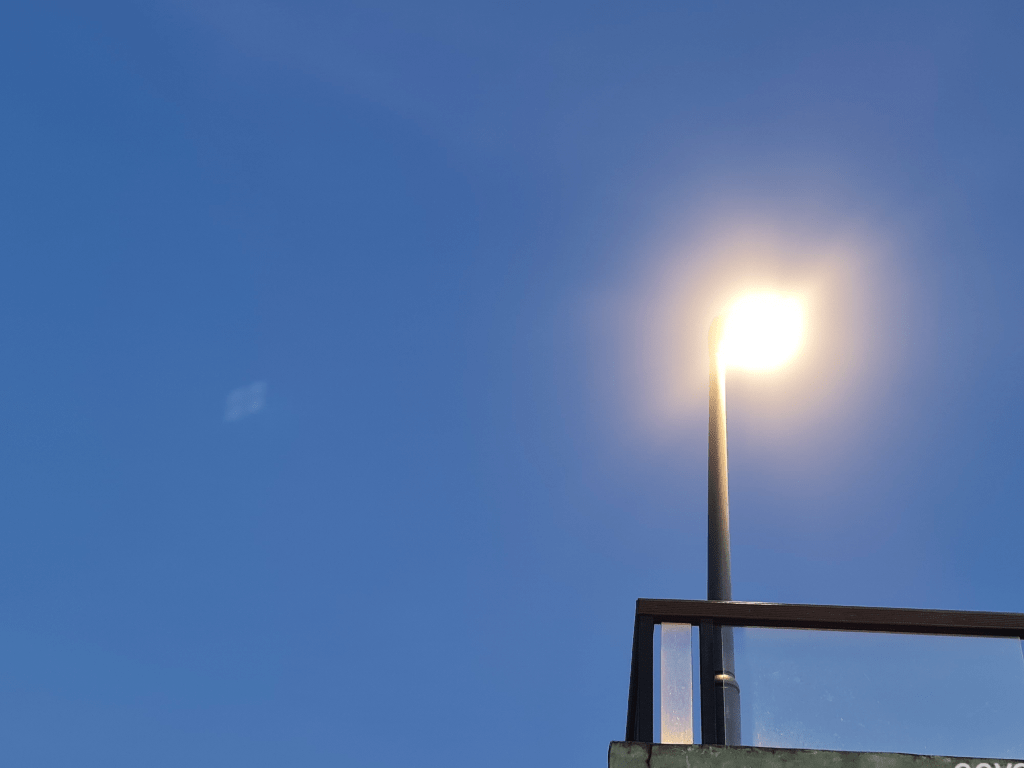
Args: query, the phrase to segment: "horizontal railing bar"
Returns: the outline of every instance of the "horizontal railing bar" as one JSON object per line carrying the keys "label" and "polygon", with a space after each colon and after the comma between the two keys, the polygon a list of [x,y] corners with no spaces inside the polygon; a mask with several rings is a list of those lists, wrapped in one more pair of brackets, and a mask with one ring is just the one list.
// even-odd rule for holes
{"label": "horizontal railing bar", "polygon": [[640,598],[636,604],[636,615],[652,616],[655,623],[668,622],[699,624],[701,620],[711,620],[736,626],[880,632],[921,634],[1024,637],[1024,614],[877,607],[788,604],[650,599]]}

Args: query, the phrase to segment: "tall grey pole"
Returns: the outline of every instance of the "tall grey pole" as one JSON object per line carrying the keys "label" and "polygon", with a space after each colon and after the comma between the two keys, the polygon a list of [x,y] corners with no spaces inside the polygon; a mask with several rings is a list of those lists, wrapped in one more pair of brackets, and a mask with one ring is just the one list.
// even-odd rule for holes
{"label": "tall grey pole", "polygon": [[[719,316],[712,322],[709,335],[710,376],[709,399],[708,508],[708,601],[732,601],[728,487],[728,463],[725,392],[725,367],[719,353],[723,322]],[[740,691],[735,676],[733,627],[715,627],[713,640],[716,725],[715,743],[726,745],[740,745]]]}
{"label": "tall grey pole", "polygon": [[708,600],[721,601],[731,601],[731,567],[729,525],[728,470],[725,389],[725,369],[719,353],[719,349],[722,333],[722,318],[714,318],[709,333],[710,380],[709,388],[708,507],[709,520],[708,541]]}

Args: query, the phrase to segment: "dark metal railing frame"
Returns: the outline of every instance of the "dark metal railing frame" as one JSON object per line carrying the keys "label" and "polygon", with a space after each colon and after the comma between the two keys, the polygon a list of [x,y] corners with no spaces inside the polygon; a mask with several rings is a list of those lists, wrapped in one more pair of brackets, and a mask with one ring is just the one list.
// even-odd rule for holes
{"label": "dark metal railing frame", "polygon": [[934,635],[984,636],[1024,638],[1024,614],[870,607],[647,599],[640,598],[636,604],[626,732],[626,741],[653,742],[654,712],[654,625],[662,622],[690,624],[699,627],[701,742],[707,744],[720,743],[718,720],[723,715],[715,709],[713,667],[715,629],[722,626],[836,630]]}

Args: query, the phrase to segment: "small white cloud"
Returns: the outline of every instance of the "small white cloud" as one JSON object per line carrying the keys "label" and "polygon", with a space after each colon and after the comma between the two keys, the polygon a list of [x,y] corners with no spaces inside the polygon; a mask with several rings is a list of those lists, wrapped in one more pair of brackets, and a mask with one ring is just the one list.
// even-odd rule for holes
{"label": "small white cloud", "polygon": [[265,406],[267,389],[267,383],[261,381],[234,390],[227,396],[224,421],[234,421],[256,413]]}

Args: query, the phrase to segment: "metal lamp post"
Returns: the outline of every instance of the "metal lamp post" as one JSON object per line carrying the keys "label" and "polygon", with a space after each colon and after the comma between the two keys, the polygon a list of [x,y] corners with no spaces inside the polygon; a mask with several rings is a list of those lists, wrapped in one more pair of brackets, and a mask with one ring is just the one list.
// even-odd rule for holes
{"label": "metal lamp post", "polygon": [[[724,320],[719,316],[712,322],[709,335],[710,370],[709,393],[708,506],[708,601],[732,601],[728,485],[728,461],[725,396],[725,365],[720,352]],[[740,745],[740,691],[735,675],[733,627],[715,627],[713,639],[716,733],[707,735],[713,739],[712,743],[727,745]]]}
{"label": "metal lamp post", "polygon": [[[765,292],[747,295],[734,303],[727,314],[713,319],[709,333],[710,379],[709,387],[708,520],[708,601],[732,601],[728,484],[728,464],[725,387],[726,369],[731,366],[764,371],[775,368],[793,356],[801,345],[803,337],[803,307],[800,298]],[[712,631],[711,645],[715,711],[703,734],[705,743],[739,745],[741,741],[740,690],[736,679],[733,627],[717,626]]]}

